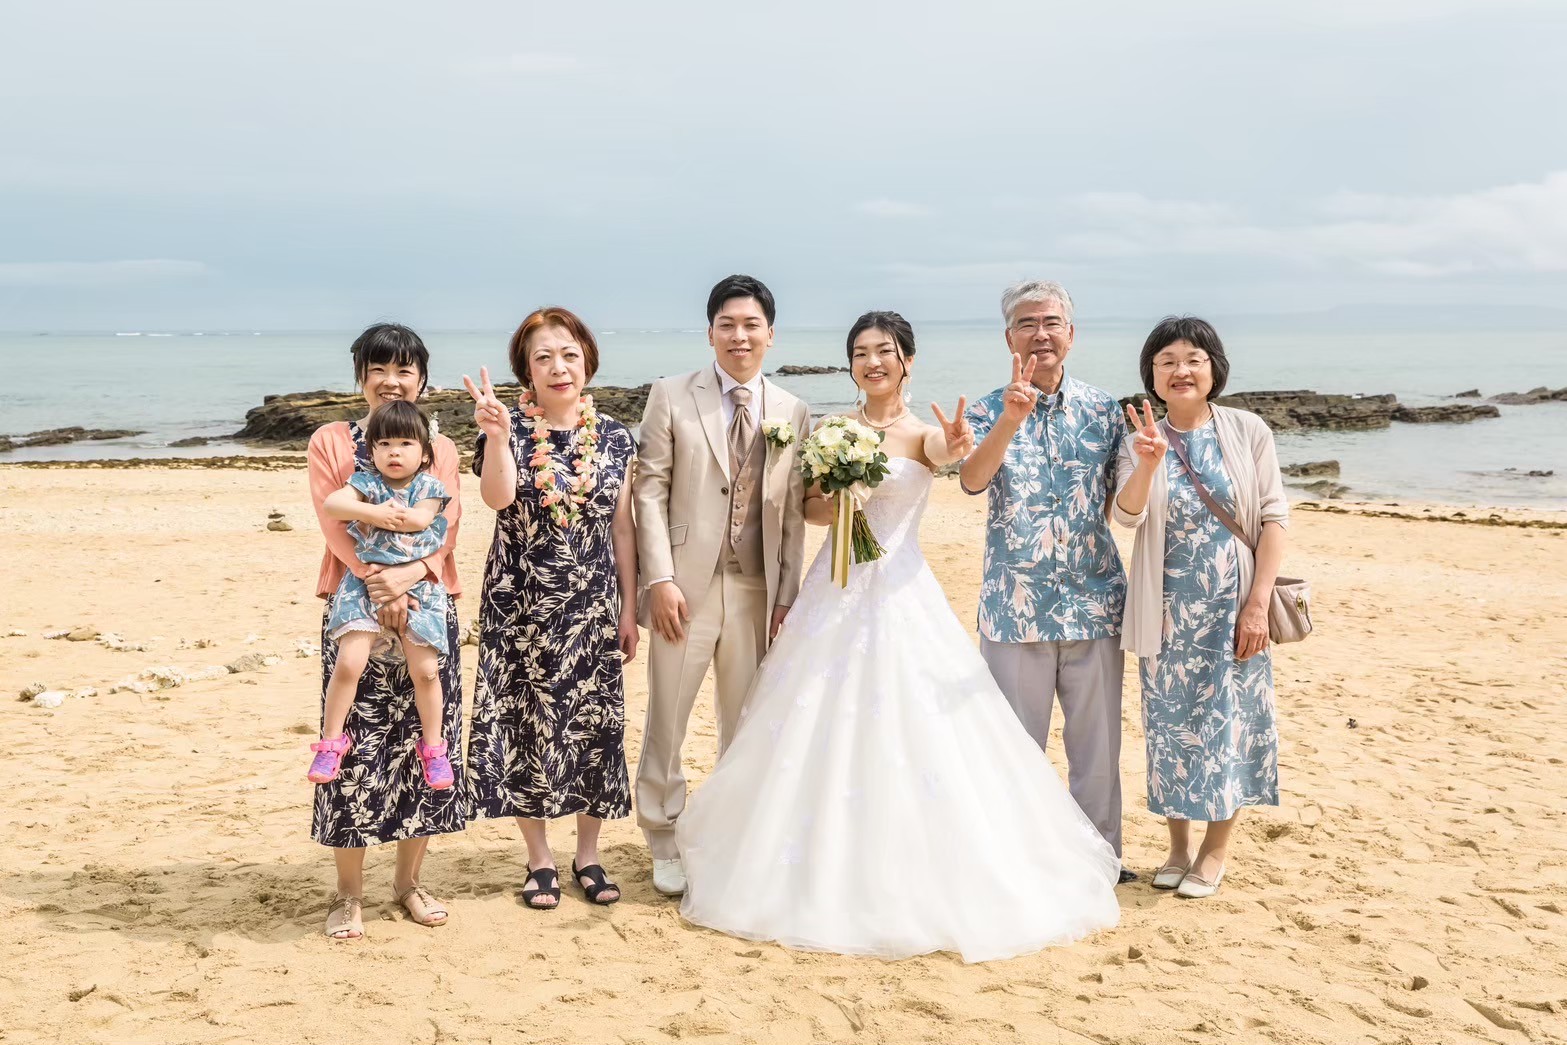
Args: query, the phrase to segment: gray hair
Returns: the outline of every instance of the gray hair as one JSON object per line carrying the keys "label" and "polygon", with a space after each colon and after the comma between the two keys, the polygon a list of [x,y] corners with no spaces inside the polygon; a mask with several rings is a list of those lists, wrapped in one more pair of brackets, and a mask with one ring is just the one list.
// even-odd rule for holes
{"label": "gray hair", "polygon": [[1005,323],[1010,326],[1016,309],[1024,303],[1059,303],[1063,309],[1065,321],[1069,324],[1073,322],[1073,303],[1066,289],[1056,281],[1030,280],[1014,284],[1005,290],[1001,298],[1001,307]]}

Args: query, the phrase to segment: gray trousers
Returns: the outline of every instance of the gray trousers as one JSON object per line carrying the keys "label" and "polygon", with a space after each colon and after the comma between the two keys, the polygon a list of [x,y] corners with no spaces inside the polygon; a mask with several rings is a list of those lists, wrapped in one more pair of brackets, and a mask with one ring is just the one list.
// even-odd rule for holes
{"label": "gray trousers", "polygon": [[1054,702],[1059,699],[1064,714],[1063,735],[1071,795],[1119,858],[1122,852],[1122,800],[1119,770],[1123,670],[1124,660],[1119,637],[1057,642],[999,642],[980,637],[980,648],[993,676],[1025,728],[1043,750],[1047,745]]}

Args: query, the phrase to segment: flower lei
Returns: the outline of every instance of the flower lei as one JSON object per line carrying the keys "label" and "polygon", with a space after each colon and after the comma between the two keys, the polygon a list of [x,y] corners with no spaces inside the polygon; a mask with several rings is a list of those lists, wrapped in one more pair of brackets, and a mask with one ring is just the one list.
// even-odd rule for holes
{"label": "flower lei", "polygon": [[529,464],[534,473],[533,486],[542,492],[541,502],[558,526],[566,528],[581,519],[582,510],[596,481],[596,453],[598,442],[598,418],[591,395],[579,398],[580,417],[575,432],[576,459],[563,479],[560,473],[562,469],[552,459],[548,424],[542,408],[537,405],[532,392],[524,391],[521,398],[522,411],[531,423],[533,449]]}

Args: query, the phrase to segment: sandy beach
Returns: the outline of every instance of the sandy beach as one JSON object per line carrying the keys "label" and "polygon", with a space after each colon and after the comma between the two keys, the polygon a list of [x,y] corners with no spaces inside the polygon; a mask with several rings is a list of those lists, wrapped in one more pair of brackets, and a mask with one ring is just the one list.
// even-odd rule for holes
{"label": "sandy beach", "polygon": [[[1282,806],[1244,816],[1223,891],[1209,901],[1180,901],[1145,884],[1164,852],[1162,823],[1146,812],[1136,666],[1128,661],[1123,756],[1128,861],[1145,882],[1120,889],[1122,923],[1073,947],[976,967],[942,954],[893,963],[787,951],[689,927],[651,886],[649,860],[633,818],[606,827],[604,861],[627,893],[620,905],[598,910],[568,887],[560,911],[537,914],[518,904],[525,854],[513,824],[490,821],[433,841],[423,880],[453,911],[447,927],[419,928],[390,901],[391,850],[370,854],[365,941],[336,943],[319,934],[331,886],[330,854],[310,840],[306,745],[318,731],[320,603],[311,594],[321,548],[302,470],[0,468],[0,526],[14,537],[0,629],[0,682],[13,777],[0,908],[11,929],[0,946],[0,1040],[7,1042],[668,1041],[1386,1042],[1567,1040],[1567,620],[1567,514],[1424,511],[1407,505],[1296,511],[1286,569],[1315,584],[1318,633],[1277,653]],[[960,618],[972,629],[985,505],[942,481],[926,519],[923,545]],[[463,620],[473,619],[493,518],[469,482],[460,552]],[[702,701],[686,751],[694,782],[711,770],[716,744],[710,702]],[[642,659],[628,670],[628,755],[635,760],[646,690]],[[154,667],[201,677],[171,688],[111,689]],[[70,694],[53,710],[16,697],[35,683]],[[554,831],[557,858],[570,861],[570,823]],[[470,697],[475,649],[462,650]],[[294,529],[267,531],[274,508]],[[254,653],[247,671],[218,670]]]}

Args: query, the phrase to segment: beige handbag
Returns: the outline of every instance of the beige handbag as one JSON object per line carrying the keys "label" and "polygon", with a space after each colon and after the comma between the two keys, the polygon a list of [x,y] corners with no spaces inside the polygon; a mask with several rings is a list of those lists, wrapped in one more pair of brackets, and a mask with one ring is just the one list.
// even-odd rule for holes
{"label": "beige handbag", "polygon": [[[1309,581],[1281,576],[1275,579],[1268,610],[1269,639],[1274,643],[1288,643],[1302,641],[1313,629],[1310,612],[1311,591]],[[1185,467],[1194,489],[1213,515],[1255,554],[1256,548],[1234,517],[1214,499],[1191,466],[1178,430],[1169,429],[1169,445]]]}

